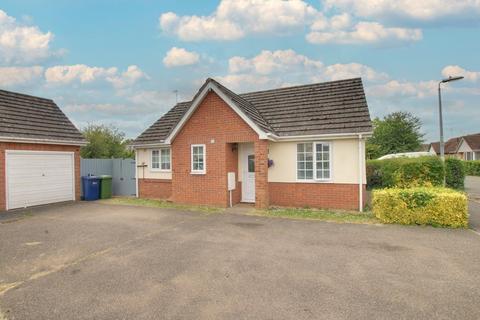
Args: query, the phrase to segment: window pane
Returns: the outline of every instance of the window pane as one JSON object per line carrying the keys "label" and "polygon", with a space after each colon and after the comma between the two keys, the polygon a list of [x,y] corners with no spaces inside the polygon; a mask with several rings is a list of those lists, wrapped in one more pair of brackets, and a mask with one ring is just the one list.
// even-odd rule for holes
{"label": "window pane", "polygon": [[313,179],[313,170],[311,171],[306,171],[305,175],[305,179]]}
{"label": "window pane", "polygon": [[305,179],[305,171],[303,170],[298,170],[297,173],[298,179],[303,179],[301,180]]}
{"label": "window pane", "polygon": [[314,157],[313,152],[313,143],[301,143],[297,145],[297,178],[301,180],[306,180],[313,179],[313,161]]}
{"label": "window pane", "polygon": [[153,169],[158,169],[159,167],[159,151],[157,150],[152,150],[151,157],[151,165]]}
{"label": "window pane", "polygon": [[254,157],[256,156],[252,155],[248,155],[248,172],[253,173],[251,172],[255,172],[255,164]]}

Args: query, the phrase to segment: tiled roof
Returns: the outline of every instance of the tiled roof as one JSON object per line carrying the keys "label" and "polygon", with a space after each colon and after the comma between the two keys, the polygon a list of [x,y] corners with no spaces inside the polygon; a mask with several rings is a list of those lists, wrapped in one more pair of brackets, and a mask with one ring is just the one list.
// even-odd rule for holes
{"label": "tiled roof", "polygon": [[476,151],[480,150],[480,133],[476,134],[475,134],[464,136],[463,137],[468,144],[472,150]]}
{"label": "tiled roof", "polygon": [[8,91],[0,90],[0,137],[11,138],[19,138],[45,140],[65,141],[79,143],[85,143],[83,136],[56,104],[51,100]]}
{"label": "tiled roof", "polygon": [[170,133],[174,128],[177,123],[179,122],[190,106],[192,102],[181,102],[183,103],[178,103],[164,115],[132,142],[132,144],[137,145],[158,143],[163,142]]}
{"label": "tiled roof", "polygon": [[362,82],[360,78],[351,79],[277,89],[241,94],[240,96],[251,102],[272,128],[277,135],[284,136],[307,135],[339,133],[351,133],[372,132],[370,117]]}
{"label": "tiled roof", "polygon": [[[445,154],[454,154],[456,153],[462,137],[455,137],[450,139],[445,142],[444,150]],[[440,154],[440,151],[439,142],[434,142],[430,144],[432,146],[435,153]]]}
{"label": "tiled roof", "polygon": [[[290,136],[324,134],[353,133],[372,132],[371,122],[362,82],[360,78],[351,79],[254,92],[241,94],[236,94],[213,79],[208,79],[194,98],[199,94],[208,83],[212,82],[227,96],[263,131],[280,136]],[[133,143],[134,145],[151,144],[163,142],[168,136],[190,106],[192,102],[184,102],[177,105],[138,137]]]}

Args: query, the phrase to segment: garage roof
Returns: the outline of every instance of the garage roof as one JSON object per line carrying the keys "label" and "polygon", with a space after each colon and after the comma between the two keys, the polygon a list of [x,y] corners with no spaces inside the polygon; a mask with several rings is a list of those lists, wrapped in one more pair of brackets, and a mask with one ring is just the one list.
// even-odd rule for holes
{"label": "garage roof", "polygon": [[80,145],[85,144],[85,140],[80,132],[60,109],[53,100],[2,90],[0,90],[0,140],[36,141],[34,142],[42,141],[46,143],[60,142],[65,144]]}

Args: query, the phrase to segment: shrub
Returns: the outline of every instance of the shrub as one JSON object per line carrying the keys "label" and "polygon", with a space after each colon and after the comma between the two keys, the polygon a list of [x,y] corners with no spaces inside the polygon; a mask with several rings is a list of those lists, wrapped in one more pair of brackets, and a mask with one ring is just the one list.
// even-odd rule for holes
{"label": "shrub", "polygon": [[373,160],[367,161],[367,187],[370,189],[396,187],[439,186],[443,184],[444,167],[442,162],[438,157],[430,156],[425,157],[413,158],[400,158],[380,160]]}
{"label": "shrub", "polygon": [[462,192],[452,190],[452,189],[433,187],[417,187],[405,189],[396,188],[377,190],[373,190],[372,208],[373,212],[377,218],[386,223],[412,224],[427,225],[451,227],[455,228],[468,226],[468,203],[466,195]]}
{"label": "shrub", "polygon": [[480,160],[475,160],[473,161],[465,161],[463,162],[466,176],[467,175],[474,176],[480,176]]}
{"label": "shrub", "polygon": [[464,187],[465,173],[463,164],[461,159],[454,158],[447,158],[445,161],[446,183],[446,186],[455,189],[463,189]]}

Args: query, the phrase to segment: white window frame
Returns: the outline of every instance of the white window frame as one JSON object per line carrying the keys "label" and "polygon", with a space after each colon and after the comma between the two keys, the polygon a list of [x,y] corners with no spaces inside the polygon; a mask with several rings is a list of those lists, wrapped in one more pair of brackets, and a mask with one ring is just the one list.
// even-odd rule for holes
{"label": "white window frame", "polygon": [[[191,147],[191,174],[206,174],[207,161],[206,158],[206,144],[192,144]],[[202,147],[203,149],[203,170],[194,170],[193,167],[193,151],[194,147]]]}
{"label": "white window frame", "polygon": [[[333,182],[333,160],[332,155],[333,143],[329,141],[315,141],[311,142],[307,141],[308,142],[299,142],[296,144],[297,148],[295,149],[296,155],[296,178],[297,182]],[[298,144],[312,144],[313,168],[313,179],[302,179],[298,177]],[[329,145],[329,178],[323,179],[325,178],[317,178],[317,168],[316,151],[316,147],[318,144]]]}
{"label": "white window frame", "polygon": [[[165,147],[163,148],[152,149],[150,152],[150,171],[153,172],[171,172],[172,164],[172,159],[171,148]],[[169,156],[170,169],[162,169],[162,163],[161,150],[165,150],[165,149],[169,150],[169,152],[170,158]],[[153,165],[153,153],[154,151],[158,151],[158,158],[159,168],[154,168]]]}
{"label": "white window frame", "polygon": [[[475,153],[474,151],[468,151],[464,152],[464,160],[467,161],[471,161],[476,160]],[[468,158],[467,154],[471,154],[471,158],[470,160],[466,159]]]}

